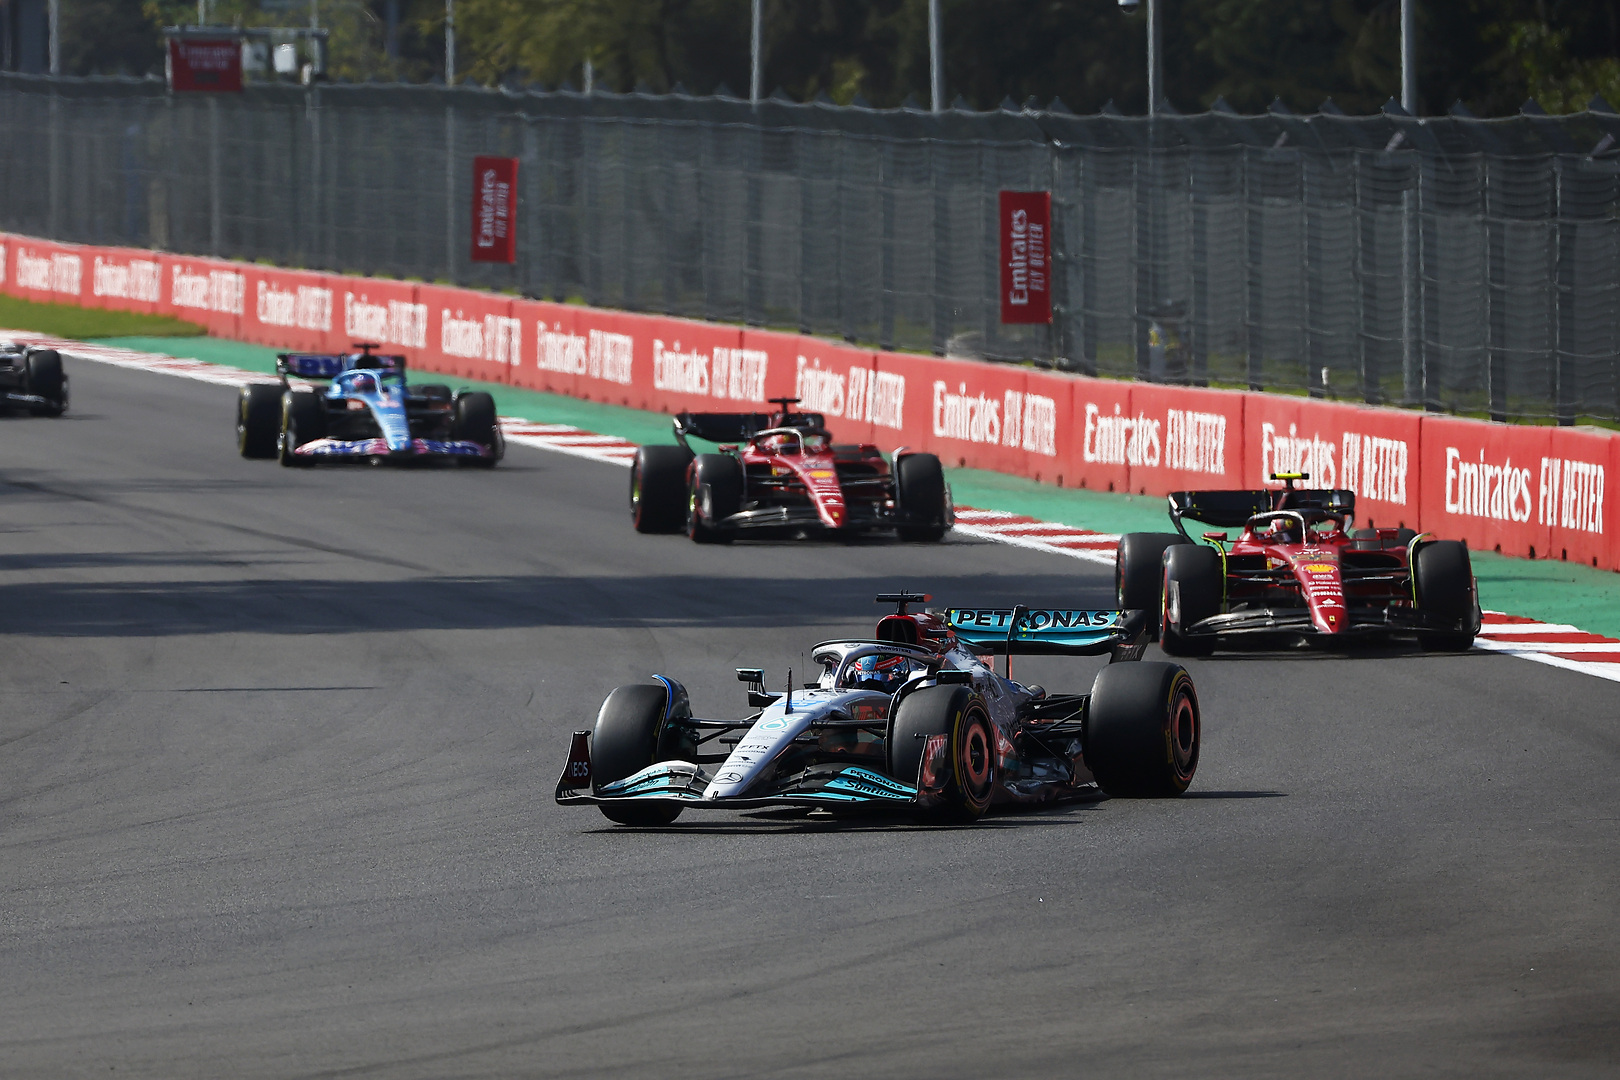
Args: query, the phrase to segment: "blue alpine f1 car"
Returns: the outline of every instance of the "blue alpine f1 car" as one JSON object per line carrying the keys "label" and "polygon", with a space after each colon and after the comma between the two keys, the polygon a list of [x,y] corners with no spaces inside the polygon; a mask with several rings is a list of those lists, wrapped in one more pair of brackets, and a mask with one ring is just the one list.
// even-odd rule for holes
{"label": "blue alpine f1 car", "polygon": [[[555,798],[562,804],[595,804],[611,821],[634,826],[669,825],[685,810],[892,808],[938,822],[972,822],[996,804],[1037,804],[1090,795],[1169,797],[1184,793],[1197,767],[1201,737],[1200,707],[1191,678],[1180,665],[1139,660],[1148,638],[1147,613],[1033,608],[911,610],[930,597],[900,592],[877,597],[897,609],[879,622],[874,638],[824,641],[811,650],[820,675],[802,686],[767,692],[763,669],[738,669],[752,712],[738,720],[696,718],[683,685],[667,676],[613,690],[602,705],[593,731],[576,731]],[[1013,654],[1111,655],[1087,693],[1055,693],[1011,679]],[[996,655],[1008,656],[1006,671],[994,670]]]}
{"label": "blue alpine f1 car", "polygon": [[[252,384],[242,387],[238,403],[237,430],[239,452],[246,458],[278,458],[285,467],[336,461],[409,462],[451,461],[473,466],[492,467],[504,456],[504,444],[491,394],[464,390],[453,394],[444,384],[407,385],[404,356],[373,354],[374,344],[358,343],[356,353],[343,355],[279,353],[276,366],[280,384]],[[327,381],[324,391],[294,386],[292,379]]]}

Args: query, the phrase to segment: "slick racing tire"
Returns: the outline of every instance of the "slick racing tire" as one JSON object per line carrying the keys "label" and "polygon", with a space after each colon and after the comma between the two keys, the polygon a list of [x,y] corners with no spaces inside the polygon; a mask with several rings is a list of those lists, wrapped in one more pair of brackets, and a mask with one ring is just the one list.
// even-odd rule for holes
{"label": "slick racing tire", "polygon": [[1466,545],[1459,541],[1440,540],[1420,545],[1414,556],[1412,569],[1419,609],[1425,615],[1460,627],[1456,632],[1421,634],[1420,645],[1426,651],[1467,651],[1473,644],[1474,599],[1472,585],[1471,559]]}
{"label": "slick racing tire", "polygon": [[897,534],[901,540],[919,542],[936,542],[941,540],[946,532],[947,512],[947,491],[941,464],[937,456],[929,453],[903,455],[895,465],[895,487],[899,509],[911,523],[897,527]]}
{"label": "slick racing tire", "polygon": [[279,431],[282,409],[282,389],[274,384],[252,383],[242,387],[238,402],[236,428],[238,449],[242,457],[250,459],[269,459],[277,456]]}
{"label": "slick racing tire", "polygon": [[454,399],[452,430],[452,439],[476,442],[491,451],[487,457],[464,459],[465,463],[474,467],[493,468],[504,454],[504,444],[498,428],[497,413],[493,396],[485,392],[465,392]]}
{"label": "slick racing tire", "polygon": [[907,784],[917,783],[930,735],[946,735],[947,753],[942,795],[943,805],[918,811],[923,820],[937,823],[964,824],[978,820],[990,807],[997,775],[997,739],[982,700],[968,686],[944,685],[919,689],[905,696],[891,719],[886,739],[889,775]]}
{"label": "slick racing tire", "polygon": [[297,447],[324,436],[326,425],[326,402],[316,393],[305,391],[288,391],[282,395],[281,429],[278,441],[278,454],[281,465],[288,467],[300,467],[312,464],[311,459],[298,457],[293,452]]}
{"label": "slick racing tire", "polygon": [[1190,675],[1178,664],[1150,662],[1128,662],[1108,665],[1096,675],[1087,709],[1083,741],[1084,760],[1101,789],[1110,796],[1151,798],[1179,796],[1186,791],[1196,771],[1201,743],[1201,718],[1196,694]]}
{"label": "slick racing tire", "polygon": [[703,454],[697,456],[692,464],[687,509],[687,531],[690,538],[696,543],[730,543],[733,537],[730,531],[715,525],[739,511],[742,499],[744,478],[741,463],[729,454]]}
{"label": "slick racing tire", "polygon": [[46,399],[45,403],[31,406],[31,413],[38,416],[60,416],[67,408],[67,380],[63,370],[60,354],[55,350],[46,349],[31,352],[27,355],[26,364],[27,387],[29,393]]}
{"label": "slick racing tire", "polygon": [[687,510],[687,470],[693,456],[684,448],[677,445],[647,445],[638,448],[631,469],[629,496],[631,520],[636,531],[643,533],[671,533],[679,531],[684,523]]}
{"label": "slick racing tire", "polygon": [[1169,547],[1187,542],[1182,536],[1172,533],[1128,533],[1121,536],[1116,551],[1116,597],[1120,610],[1142,610],[1147,612],[1150,638],[1157,640],[1159,634],[1159,624],[1162,606],[1163,554]]}
{"label": "slick racing tire", "polygon": [[[597,792],[605,785],[623,779],[671,755],[660,753],[662,743],[670,743],[673,733],[666,733],[667,689],[661,684],[640,684],[616,688],[603,702],[591,740],[592,783]],[[642,827],[655,827],[671,824],[682,811],[677,804],[628,802],[598,805],[604,815],[616,823]]]}
{"label": "slick racing tire", "polygon": [[1160,645],[1166,654],[1174,656],[1208,656],[1215,650],[1215,636],[1188,637],[1184,629],[1219,613],[1224,590],[1220,555],[1214,548],[1195,544],[1179,544],[1165,549],[1163,563]]}

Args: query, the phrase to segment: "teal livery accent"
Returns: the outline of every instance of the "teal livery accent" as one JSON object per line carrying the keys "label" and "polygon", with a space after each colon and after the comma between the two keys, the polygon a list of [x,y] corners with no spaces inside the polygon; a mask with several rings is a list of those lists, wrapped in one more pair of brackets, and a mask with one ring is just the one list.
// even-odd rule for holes
{"label": "teal livery accent", "polygon": [[977,652],[1042,652],[1088,654],[1105,652],[1123,640],[1122,611],[1021,608],[1015,609],[983,609],[951,608],[944,612],[949,627],[964,644]]}
{"label": "teal livery accent", "polygon": [[917,789],[872,771],[858,767],[852,767],[846,769],[824,786],[823,793],[828,794],[849,792],[852,798],[909,802],[917,795]]}

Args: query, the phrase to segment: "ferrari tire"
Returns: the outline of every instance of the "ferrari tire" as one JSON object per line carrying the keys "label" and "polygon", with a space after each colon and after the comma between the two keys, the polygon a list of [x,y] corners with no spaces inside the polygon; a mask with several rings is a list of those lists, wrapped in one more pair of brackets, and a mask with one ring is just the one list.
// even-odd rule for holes
{"label": "ferrari tire", "polygon": [[744,479],[741,463],[730,454],[701,454],[692,463],[687,509],[687,531],[690,538],[696,543],[729,543],[733,538],[731,532],[715,525],[740,511]]}
{"label": "ferrari tire", "polygon": [[1224,590],[1220,555],[1214,548],[1195,544],[1183,544],[1167,548],[1164,553],[1160,645],[1166,654],[1174,656],[1207,656],[1213,652],[1216,643],[1213,635],[1192,637],[1186,633],[1186,628],[1219,613]]}
{"label": "ferrari tire", "polygon": [[1459,541],[1440,540],[1420,545],[1413,558],[1413,573],[1419,610],[1429,618],[1446,622],[1460,628],[1453,632],[1420,634],[1420,644],[1425,651],[1467,651],[1473,644],[1474,600],[1472,582],[1471,560],[1466,545]]}
{"label": "ferrari tire", "polygon": [[941,806],[919,811],[925,821],[952,824],[970,823],[983,816],[991,804],[997,775],[997,742],[991,720],[980,697],[968,686],[948,685],[921,688],[905,696],[891,719],[886,739],[889,775],[907,784],[917,783],[930,735],[947,736],[947,756]]}
{"label": "ferrari tire", "polygon": [[[665,734],[668,691],[663,684],[641,684],[618,687],[604,700],[591,739],[591,765],[593,789],[599,793],[602,786],[626,778],[655,763]],[[598,805],[604,815],[616,823],[642,827],[655,827],[671,824],[679,815],[682,809],[676,804],[628,801]]]}
{"label": "ferrari tire", "polygon": [[909,524],[899,526],[896,531],[901,540],[918,542],[939,542],[947,530],[947,491],[941,463],[936,455],[927,452],[903,455],[895,464],[895,485],[898,505]]}
{"label": "ferrari tire", "polygon": [[684,522],[687,508],[687,474],[692,455],[683,447],[676,445],[647,445],[638,448],[632,464],[629,489],[631,519],[636,531],[643,533],[668,533],[680,531]]}
{"label": "ferrari tire", "polygon": [[242,387],[238,401],[236,429],[238,449],[242,457],[250,459],[269,459],[277,456],[279,430],[282,408],[282,391],[279,386],[263,383],[252,383]]}
{"label": "ferrari tire", "polygon": [[1195,688],[1186,670],[1176,663],[1128,662],[1105,666],[1096,676],[1088,704],[1082,744],[1085,761],[1099,787],[1110,796],[1146,798],[1175,797],[1186,791],[1196,771],[1201,743],[1201,719]]}
{"label": "ferrari tire", "polygon": [[67,382],[59,352],[53,349],[42,349],[27,353],[26,372],[28,393],[45,399],[44,403],[31,406],[31,413],[40,416],[60,416],[67,408]]}
{"label": "ferrari tire", "polygon": [[1148,613],[1149,635],[1156,640],[1159,635],[1159,624],[1162,606],[1163,554],[1170,546],[1188,543],[1181,535],[1174,533],[1127,533],[1120,537],[1116,551],[1116,601],[1120,610],[1142,610]]}
{"label": "ferrari tire", "polygon": [[312,464],[309,458],[300,458],[293,453],[296,448],[325,435],[326,403],[317,393],[305,391],[288,391],[282,395],[282,418],[278,449],[280,463],[286,467],[297,467]]}
{"label": "ferrari tire", "polygon": [[504,443],[499,432],[495,402],[491,394],[476,391],[462,393],[453,400],[452,439],[475,442],[489,450],[488,456],[462,459],[468,464],[476,467],[493,468],[503,455]]}

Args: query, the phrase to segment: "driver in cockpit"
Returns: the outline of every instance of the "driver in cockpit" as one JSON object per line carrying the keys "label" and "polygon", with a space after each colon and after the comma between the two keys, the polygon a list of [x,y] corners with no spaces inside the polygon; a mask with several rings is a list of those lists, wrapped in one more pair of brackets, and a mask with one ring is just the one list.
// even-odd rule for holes
{"label": "driver in cockpit", "polygon": [[861,689],[893,694],[911,675],[911,662],[907,657],[895,654],[873,654],[858,658],[847,666],[842,676],[840,689]]}

